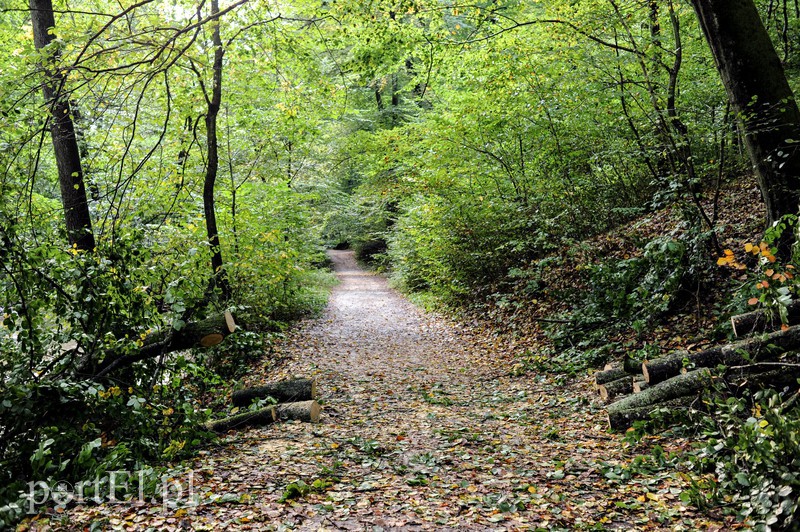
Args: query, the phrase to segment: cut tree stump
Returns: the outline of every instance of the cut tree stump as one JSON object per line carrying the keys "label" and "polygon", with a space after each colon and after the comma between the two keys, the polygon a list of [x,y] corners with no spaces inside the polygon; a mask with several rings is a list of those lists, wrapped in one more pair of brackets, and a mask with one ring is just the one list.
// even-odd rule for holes
{"label": "cut tree stump", "polygon": [[[738,337],[746,335],[755,332],[768,332],[776,330],[780,328],[782,324],[779,316],[777,312],[768,312],[765,308],[730,317],[734,335]],[[796,300],[787,305],[788,323],[791,326],[800,324],[800,300]]]}
{"label": "cut tree stump", "polygon": [[210,422],[206,426],[208,430],[220,433],[235,429],[258,425],[265,425],[273,423],[277,420],[276,411],[274,406],[270,406],[254,411],[250,411],[244,412],[222,419]]}
{"label": "cut tree stump", "polygon": [[754,360],[764,361],[775,360],[787,351],[795,350],[800,348],[800,325],[784,330],[694,353],[684,354],[674,354],[662,359],[644,362],[642,368],[645,379],[650,385],[659,383],[679,374],[684,366],[684,358],[691,365],[695,367],[714,367],[719,365],[732,366],[740,366],[749,364]]}
{"label": "cut tree stump", "polygon": [[276,414],[277,419],[282,421],[287,420],[297,420],[306,422],[319,423],[321,409],[319,403],[313,400],[281,404],[275,406]]}
{"label": "cut tree stump", "polygon": [[232,395],[232,405],[241,407],[250,405],[255,400],[270,397],[274,398],[278,403],[303,401],[317,398],[316,385],[315,379],[299,378],[270,383],[261,386],[235,391]]}
{"label": "cut tree stump", "polygon": [[607,420],[609,428],[614,431],[624,431],[631,427],[634,422],[650,419],[652,413],[657,409],[664,408],[668,410],[668,417],[670,412],[675,414],[686,411],[696,399],[692,395],[674,399],[655,405],[651,405],[626,409],[612,410],[607,410]]}
{"label": "cut tree stump", "polygon": [[632,393],[633,389],[632,384],[633,379],[629,374],[621,378],[604,384],[598,385],[598,390],[601,400],[607,403],[611,402],[616,398]]}

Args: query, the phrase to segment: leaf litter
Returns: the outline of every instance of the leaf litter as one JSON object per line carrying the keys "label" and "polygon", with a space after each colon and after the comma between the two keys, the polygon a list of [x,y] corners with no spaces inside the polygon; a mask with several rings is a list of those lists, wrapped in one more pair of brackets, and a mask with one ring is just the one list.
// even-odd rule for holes
{"label": "leaf litter", "polygon": [[554,376],[508,373],[503,369],[513,367],[515,355],[487,337],[437,315],[426,314],[389,288],[384,278],[361,270],[350,251],[333,251],[332,255],[340,281],[322,318],[307,321],[290,333],[274,354],[282,366],[254,366],[247,379],[248,386],[295,376],[316,377],[323,407],[321,424],[289,422],[227,434],[216,447],[202,451],[191,465],[195,503],[173,508],[158,501],[76,507],[66,510],[55,529],[162,530],[569,530],[727,530],[738,526],[727,518],[704,513],[682,501],[681,495],[695,479],[690,472],[674,468],[649,470],[631,466],[642,445],[662,445],[666,452],[679,449],[686,441],[651,438],[635,450],[618,435],[607,433],[602,407],[586,399],[594,395],[589,377],[562,383]]}

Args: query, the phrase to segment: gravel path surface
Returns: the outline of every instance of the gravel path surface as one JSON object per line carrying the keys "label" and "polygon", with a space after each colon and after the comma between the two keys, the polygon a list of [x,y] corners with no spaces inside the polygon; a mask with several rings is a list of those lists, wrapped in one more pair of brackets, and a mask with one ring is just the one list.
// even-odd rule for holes
{"label": "gravel path surface", "polygon": [[[625,472],[630,457],[620,437],[606,433],[600,405],[589,404],[594,395],[587,378],[565,385],[551,377],[509,374],[513,359],[496,343],[442,318],[421,311],[389,287],[383,277],[362,270],[348,251],[331,251],[339,280],[323,317],[303,323],[277,349],[276,356],[286,357],[281,368],[268,374],[270,379],[298,376],[316,376],[323,409],[321,424],[286,423],[229,434],[218,448],[204,452],[194,465],[191,488],[201,504],[177,509],[151,503],[84,508],[71,512],[72,525],[100,520],[111,528],[131,530],[183,528],[212,530],[233,529],[276,530],[544,530],[565,529],[674,530],[721,529],[721,524],[704,520],[679,501],[685,481],[672,469],[646,476]],[[264,379],[256,367],[249,379],[253,385]]]}

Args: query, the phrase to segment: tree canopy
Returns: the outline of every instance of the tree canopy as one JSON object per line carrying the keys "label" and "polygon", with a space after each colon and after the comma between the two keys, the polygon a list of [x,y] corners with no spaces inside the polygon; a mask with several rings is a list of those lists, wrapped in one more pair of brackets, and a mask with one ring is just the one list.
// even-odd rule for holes
{"label": "tree canopy", "polygon": [[[565,292],[568,303],[544,321],[585,324],[568,341],[556,325],[551,333],[558,348],[581,349],[574,367],[587,368],[621,331],[653,332],[703,289],[727,290],[723,297],[741,310],[751,300],[784,314],[797,289],[791,282],[773,293],[753,283],[733,294],[736,271],[723,276],[716,263],[739,265],[728,245],[740,233],[720,200],[721,190],[756,174],[760,192],[750,188],[748,212],[762,218],[768,257],[780,259],[791,276],[798,204],[797,148],[800,118],[794,98],[800,73],[800,9],[796,1],[594,0],[439,2],[416,0],[258,2],[243,0],[108,1],[0,0],[0,286],[0,368],[0,501],[13,501],[24,479],[66,476],[77,479],[127,462],[168,460],[182,456],[208,436],[196,427],[218,409],[208,393],[245,371],[246,357],[264,352],[290,321],[320,310],[332,280],[325,266],[325,248],[350,247],[420,302],[488,315],[485,306],[531,308],[559,285],[559,272],[575,262],[583,290]],[[582,263],[583,243],[649,213],[669,211],[677,217],[634,253],[607,263]],[[198,339],[182,340],[229,311],[240,325],[227,348],[185,351]],[[10,523],[21,517],[7,506],[1,518]]]}

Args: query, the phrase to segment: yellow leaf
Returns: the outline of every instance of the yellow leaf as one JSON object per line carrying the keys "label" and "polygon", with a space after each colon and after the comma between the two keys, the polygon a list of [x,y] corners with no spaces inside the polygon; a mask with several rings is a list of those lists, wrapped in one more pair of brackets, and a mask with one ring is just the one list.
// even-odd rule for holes
{"label": "yellow leaf", "polygon": [[748,305],[754,305],[758,304],[759,300],[758,298],[753,297],[748,300]]}

